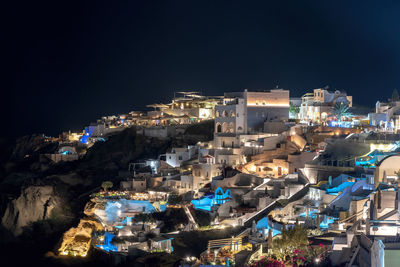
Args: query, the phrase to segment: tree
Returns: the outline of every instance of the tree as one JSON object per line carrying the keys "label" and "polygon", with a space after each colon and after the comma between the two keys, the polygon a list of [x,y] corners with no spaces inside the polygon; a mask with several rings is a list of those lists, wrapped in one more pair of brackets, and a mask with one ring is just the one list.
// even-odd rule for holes
{"label": "tree", "polygon": [[103,181],[102,185],[100,186],[107,192],[108,189],[113,187],[113,183],[110,181]]}
{"label": "tree", "polygon": [[172,205],[176,205],[181,203],[183,199],[181,195],[175,194],[170,194],[168,198],[168,204]]}
{"label": "tree", "polygon": [[211,223],[212,218],[211,217],[209,213],[201,211],[202,210],[194,210],[195,219],[197,223],[200,227],[203,226],[209,226]]}
{"label": "tree", "polygon": [[333,111],[333,115],[336,116],[337,120],[340,121],[341,121],[343,117],[349,117],[351,114],[350,110],[349,112],[349,108],[348,104],[347,104],[343,102],[337,102],[334,107]]}
{"label": "tree", "polygon": [[286,230],[286,227],[283,228],[281,238],[274,239],[272,249],[273,250],[272,254],[278,259],[285,260],[286,258],[291,256],[293,250],[299,248],[303,247],[308,244],[307,232],[304,227],[299,225],[295,225],[295,227],[288,230]]}
{"label": "tree", "polygon": [[391,99],[392,102],[399,101],[400,97],[399,98],[399,94],[396,88],[395,90],[394,88]]}
{"label": "tree", "polygon": [[268,231],[268,235],[267,242],[268,250],[271,250],[273,245],[272,230],[270,230]]}
{"label": "tree", "polygon": [[146,222],[151,222],[155,220],[153,219],[152,215],[145,213],[141,213],[136,215],[133,218],[134,222],[142,222],[142,229],[144,232],[145,228],[144,226]]}
{"label": "tree", "polygon": [[289,102],[289,113],[296,117],[297,117],[298,112],[299,114],[300,108],[298,106],[294,106],[292,102]]}
{"label": "tree", "polygon": [[145,213],[142,213],[135,215],[133,218],[134,221],[137,222],[143,222],[143,224],[146,222],[150,222],[155,220],[153,219],[152,215]]}

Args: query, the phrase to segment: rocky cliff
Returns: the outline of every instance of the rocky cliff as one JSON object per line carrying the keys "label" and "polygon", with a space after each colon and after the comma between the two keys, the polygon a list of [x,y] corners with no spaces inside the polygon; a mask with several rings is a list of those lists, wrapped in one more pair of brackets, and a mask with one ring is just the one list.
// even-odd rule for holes
{"label": "rocky cliff", "polygon": [[8,203],[6,210],[2,218],[2,225],[16,235],[22,234],[22,228],[33,222],[49,218],[52,212],[57,205],[59,205],[60,200],[55,194],[52,186],[30,186],[23,190],[18,198],[13,200]]}

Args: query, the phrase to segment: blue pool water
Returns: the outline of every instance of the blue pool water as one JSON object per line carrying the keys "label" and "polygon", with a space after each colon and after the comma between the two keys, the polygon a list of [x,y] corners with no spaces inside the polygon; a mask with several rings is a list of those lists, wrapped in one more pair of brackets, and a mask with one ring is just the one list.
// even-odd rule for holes
{"label": "blue pool water", "polygon": [[161,211],[165,211],[167,207],[168,204],[167,203],[165,204],[160,204],[160,209]]}
{"label": "blue pool water", "polygon": [[207,196],[196,200],[192,200],[191,202],[194,206],[195,209],[198,209],[207,211],[211,211],[212,206],[214,206],[213,200],[213,196]]}
{"label": "blue pool water", "polygon": [[102,245],[95,245],[98,247],[108,252],[111,251],[118,251],[118,248],[114,245],[111,243],[113,238],[116,236],[108,232],[105,232],[104,237],[104,244]]}
{"label": "blue pool water", "polygon": [[[136,212],[141,213],[139,212],[151,213],[157,211],[154,207],[149,201],[133,200],[132,200],[121,199],[113,201],[111,200],[107,202],[105,210],[107,215],[106,222],[111,224],[118,221],[118,220],[124,212]],[[125,218],[125,219],[128,224],[128,220],[132,220],[130,219]]]}
{"label": "blue pool water", "polygon": [[231,193],[229,189],[227,189],[224,193],[223,190],[219,187],[218,187],[214,195],[211,195],[205,196],[199,199],[192,200],[191,202],[194,206],[195,209],[198,209],[207,211],[211,211],[212,207],[216,205],[220,205],[223,204],[231,199]]}
{"label": "blue pool water", "polygon": [[354,185],[355,182],[345,182],[336,187],[327,189],[326,191],[328,194],[342,192],[345,188],[350,186],[350,187]]}
{"label": "blue pool water", "polygon": [[[336,218],[328,216],[327,215],[325,223],[322,216],[320,216],[321,223],[320,224],[320,228],[322,229],[326,229],[328,228],[330,224],[335,223],[333,222],[337,219]],[[316,218],[318,211],[317,209],[314,209],[309,211],[309,217],[314,218],[312,219]],[[304,212],[299,215],[302,217],[306,217],[306,213]]]}
{"label": "blue pool water", "polygon": [[281,231],[270,226],[269,222],[268,217],[265,217],[263,218],[257,222],[256,227],[257,230],[261,231],[263,230],[265,235],[268,235],[269,231],[272,231],[272,236],[278,235],[281,234]]}

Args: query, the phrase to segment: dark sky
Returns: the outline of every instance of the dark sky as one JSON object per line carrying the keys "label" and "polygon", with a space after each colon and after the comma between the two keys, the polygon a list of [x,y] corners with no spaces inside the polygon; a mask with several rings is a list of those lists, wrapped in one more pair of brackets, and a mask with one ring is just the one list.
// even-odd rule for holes
{"label": "dark sky", "polygon": [[400,1],[242,1],[165,1],[136,1],[47,1],[16,1],[2,7],[3,12],[3,60],[10,83],[3,82],[3,89],[12,95],[6,98],[6,112],[7,134],[20,135],[31,133],[43,133],[55,135],[64,130],[81,128],[102,115],[116,114],[144,108],[146,104],[168,101],[177,90],[198,90],[206,94],[216,95],[228,91],[250,89],[271,89],[277,85],[290,90],[292,95],[298,96],[314,88],[329,85],[333,89],[342,89],[354,96],[354,102],[372,107],[377,100],[386,100],[391,94],[393,89],[400,86]]}

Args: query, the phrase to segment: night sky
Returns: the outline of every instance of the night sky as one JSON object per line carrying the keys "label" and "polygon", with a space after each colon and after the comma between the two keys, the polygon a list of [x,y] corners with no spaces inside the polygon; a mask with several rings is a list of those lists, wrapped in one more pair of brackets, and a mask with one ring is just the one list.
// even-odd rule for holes
{"label": "night sky", "polygon": [[2,7],[3,26],[2,43],[7,45],[3,50],[3,65],[10,83],[3,82],[3,91],[7,93],[3,123],[9,126],[4,134],[16,136],[32,133],[45,133],[53,136],[65,130],[79,130],[103,115],[117,114],[142,109],[148,104],[169,101],[175,90],[197,90],[209,95],[220,95],[227,91],[237,91],[245,89],[270,89],[277,86],[291,90],[291,95],[299,96],[312,89],[328,85],[333,89],[342,89],[354,96],[354,102],[372,107],[377,100],[386,100],[395,88],[400,88],[400,1],[240,1],[154,1],[144,0],[140,1],[76,1],[31,1],[27,2],[15,1]]}

